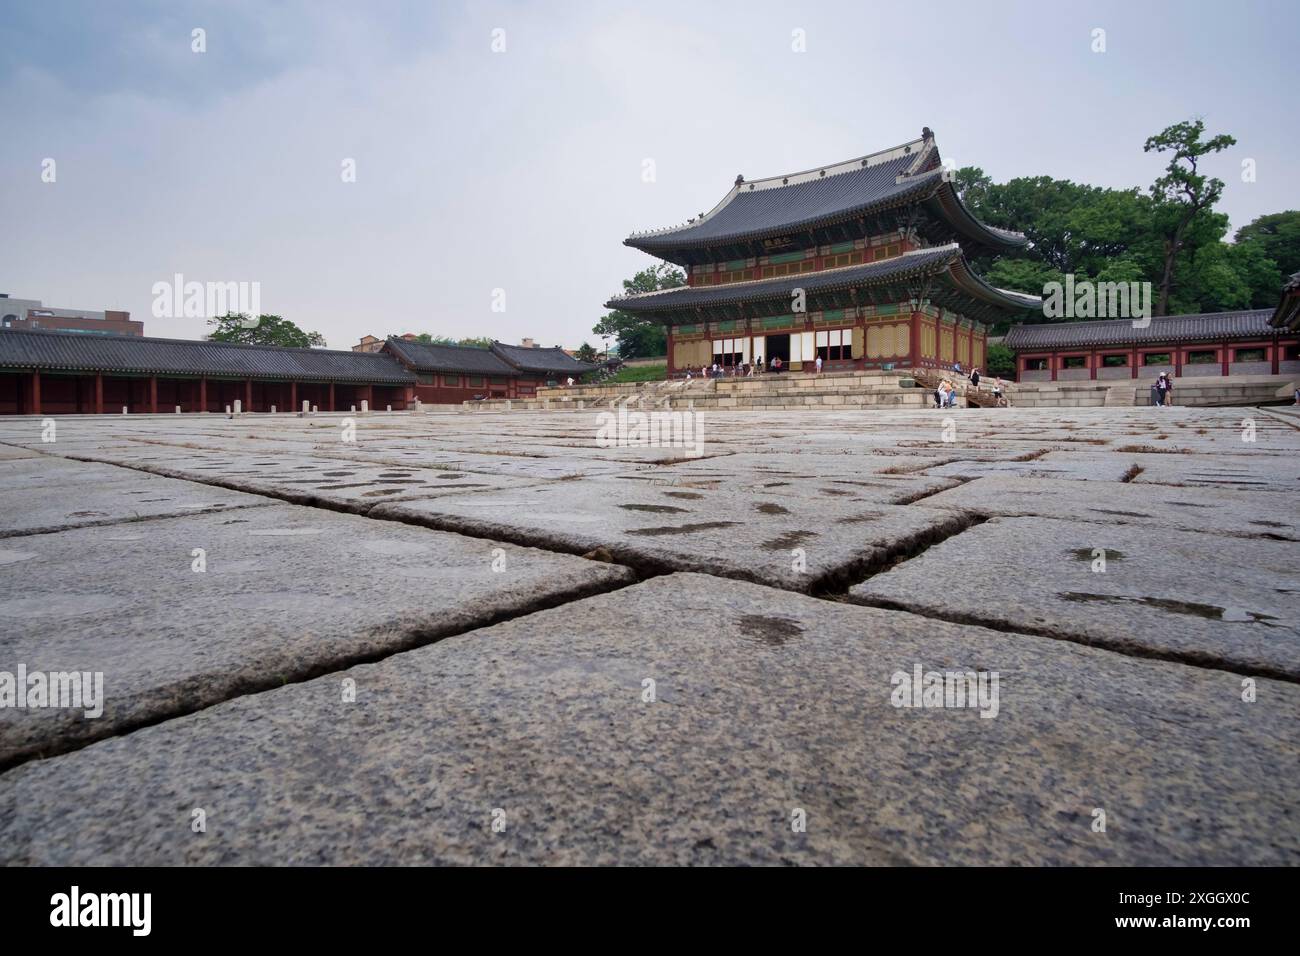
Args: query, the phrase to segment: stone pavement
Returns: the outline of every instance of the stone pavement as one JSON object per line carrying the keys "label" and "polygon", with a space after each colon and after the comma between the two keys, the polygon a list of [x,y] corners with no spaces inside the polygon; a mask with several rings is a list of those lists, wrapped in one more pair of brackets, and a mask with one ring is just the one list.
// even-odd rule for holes
{"label": "stone pavement", "polygon": [[0,863],[155,863],[1300,864],[1300,496],[1300,418],[1274,409],[1076,409],[705,413],[701,447],[619,447],[600,440],[597,413],[490,412],[426,414],[58,417],[57,441],[44,442],[39,418],[0,419]]}

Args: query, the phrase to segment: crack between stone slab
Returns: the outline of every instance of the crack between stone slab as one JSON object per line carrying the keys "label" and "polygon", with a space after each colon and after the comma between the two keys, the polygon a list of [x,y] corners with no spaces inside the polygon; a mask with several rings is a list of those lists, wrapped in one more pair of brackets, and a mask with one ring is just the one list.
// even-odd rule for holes
{"label": "crack between stone slab", "polygon": [[944,611],[873,596],[869,598],[848,598],[847,602],[856,605],[903,612],[926,618],[962,625],[976,626],[1010,635],[1031,635],[1103,650],[1127,657],[1162,661],[1205,669],[1217,670],[1249,677],[1267,678],[1300,685],[1300,674],[1268,666],[1244,666],[1208,652],[1165,650],[1145,647],[1129,642],[1090,637],[1061,631],[1054,628],[1020,624],[970,613]]}
{"label": "crack between stone slab", "polygon": [[102,528],[155,521],[207,516],[260,507],[266,507],[280,503],[275,500],[243,504],[233,504],[193,511],[150,515],[139,515],[106,519],[101,521],[89,521],[82,523],[43,527],[35,529],[23,529],[8,531],[0,531],[0,540],[5,540],[93,528]]}
{"label": "crack between stone slab", "polygon": [[970,512],[953,510],[945,521],[888,548],[881,549],[874,555],[842,570],[825,576],[827,586],[810,589],[811,596],[838,601],[849,601],[848,593],[851,588],[879,574],[885,573],[902,563],[922,555],[935,546],[989,520],[986,516]]}
{"label": "crack between stone slab", "polygon": [[[1220,529],[1116,520],[1116,515],[1109,520],[1057,513],[1051,514],[1028,512],[1005,513],[1001,512],[984,512],[972,508],[969,513],[978,515],[984,520],[995,518],[1039,518],[1049,520],[1063,520],[1091,524],[1114,525],[1127,527],[1148,529],[1157,534],[1164,531],[1209,535],[1222,535],[1244,540],[1267,540],[1294,543],[1300,540],[1286,535],[1264,532],[1245,533]],[[1136,487],[1154,486],[1165,487],[1156,482],[1141,482]],[[1279,493],[1285,495],[1291,492],[1257,492],[1268,494]]]}
{"label": "crack between stone slab", "polygon": [[245,679],[235,682],[215,700],[181,702],[146,717],[131,721],[101,733],[65,741],[58,741],[52,746],[0,757],[0,776],[24,764],[77,752],[96,743],[125,736],[140,730],[192,715],[232,701],[349,670],[361,665],[377,663],[397,655],[424,648],[454,637],[469,635],[498,624],[516,620],[592,597],[613,593],[639,583],[639,578],[623,581],[593,581],[576,584],[562,592],[552,592],[520,605],[492,612],[463,627],[441,631],[436,628],[417,629],[406,634],[402,640],[391,646],[351,655],[345,653],[331,661],[306,665],[289,673],[277,672],[260,679]]}
{"label": "crack between stone slab", "polygon": [[956,482],[956,484],[943,488],[919,492],[912,496],[897,499],[889,503],[901,506],[909,505],[928,498],[956,488],[967,483],[977,480],[977,476],[934,476],[926,475],[925,477],[946,479]]}

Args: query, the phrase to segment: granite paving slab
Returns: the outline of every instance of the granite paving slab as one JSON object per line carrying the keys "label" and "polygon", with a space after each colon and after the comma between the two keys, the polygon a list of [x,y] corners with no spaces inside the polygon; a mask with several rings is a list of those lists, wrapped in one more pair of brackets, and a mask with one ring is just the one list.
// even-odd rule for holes
{"label": "granite paving slab", "polygon": [[669,478],[660,483],[610,477],[556,482],[507,491],[378,504],[370,514],[486,537],[500,538],[578,554],[605,547],[616,560],[647,570],[693,570],[756,581],[803,592],[842,587],[897,556],[962,529],[970,519],[962,512],[855,501],[831,496],[815,498],[782,494],[779,487],[757,495],[748,490],[683,486]]}
{"label": "granite paving slab", "polygon": [[0,460],[0,538],[86,526],[107,525],[149,518],[207,513],[271,504],[270,499],[193,482],[175,480],[108,465],[80,462],[40,454],[32,458]]}
{"label": "granite paving slab", "polygon": [[986,515],[1051,517],[1116,524],[1133,524],[1151,527],[1156,540],[1159,528],[1212,532],[1243,537],[1269,537],[1300,541],[1300,497],[1268,494],[1263,500],[1258,492],[1224,488],[1174,487],[1150,484],[1041,478],[986,476],[924,499],[919,505],[929,508],[955,508]]}
{"label": "granite paving slab", "polygon": [[1158,656],[1206,666],[1300,681],[1300,581],[1295,574],[1296,544],[1288,541],[1250,540],[1221,535],[1038,518],[994,518],[850,589],[851,600],[1002,628],[1046,634],[1139,655]]}
{"label": "granite paving slab", "polygon": [[221,700],[413,646],[498,619],[632,581],[631,571],[614,565],[313,508],[276,504],[227,512],[13,538],[0,543],[0,671],[103,673],[103,716],[87,719],[82,708],[0,709],[0,764],[69,747]]}
{"label": "granite paving slab", "polygon": [[[0,864],[688,864],[1295,865],[1300,862],[1300,800],[1288,769],[1296,764],[1300,687],[1261,678],[1253,702],[1244,702],[1239,674],[1130,657],[1047,638],[996,632],[893,612],[823,601],[711,576],[669,575],[295,685],[245,697],[0,775]],[[974,680],[973,706],[902,706],[918,671]],[[691,626],[664,626],[667,607],[683,621]],[[205,832],[192,830],[195,809],[204,811]]]}

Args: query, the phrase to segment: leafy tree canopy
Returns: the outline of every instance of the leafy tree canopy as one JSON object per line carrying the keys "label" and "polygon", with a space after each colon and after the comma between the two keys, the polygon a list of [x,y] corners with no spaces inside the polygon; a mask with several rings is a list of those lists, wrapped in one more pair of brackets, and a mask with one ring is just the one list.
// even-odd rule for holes
{"label": "leafy tree canopy", "polygon": [[209,341],[288,347],[323,347],[327,344],[321,333],[304,331],[292,322],[280,316],[263,314],[254,322],[246,314],[228,313],[222,317],[209,319],[208,324],[215,329],[208,336]]}
{"label": "leafy tree canopy", "polygon": [[1235,238],[1237,244],[1242,246],[1251,245],[1260,249],[1265,259],[1272,259],[1283,276],[1289,276],[1300,270],[1300,211],[1290,210],[1261,216],[1237,231]]}
{"label": "leafy tree canopy", "polygon": [[[593,328],[595,335],[615,337],[617,341],[617,350],[621,358],[628,359],[660,356],[666,354],[667,346],[666,330],[660,323],[619,310],[615,310],[606,314]],[[686,284],[686,274],[678,267],[665,263],[660,263],[639,272],[631,279],[623,281],[624,294],[641,293],[679,287]]]}
{"label": "leafy tree canopy", "polygon": [[467,337],[458,339],[451,337],[422,333],[416,336],[416,340],[424,344],[449,345],[456,345],[487,349],[494,343],[490,337]]}
{"label": "leafy tree canopy", "polygon": [[1228,217],[1213,208],[1222,196],[1223,183],[1200,172],[1201,157],[1227,149],[1235,142],[1230,135],[1205,137],[1202,121],[1178,122],[1145,141],[1144,150],[1169,155],[1167,168],[1147,190],[1102,188],[1044,176],[1016,178],[1000,185],[975,166],[957,171],[956,188],[978,217],[992,225],[1024,232],[1029,242],[1026,249],[999,258],[981,257],[974,265],[994,286],[1042,295],[1045,282],[1063,282],[1066,274],[1101,282],[1151,282],[1154,315],[1269,307],[1276,302],[1283,276],[1300,269],[1300,211],[1263,216],[1238,231],[1235,243],[1227,243]]}

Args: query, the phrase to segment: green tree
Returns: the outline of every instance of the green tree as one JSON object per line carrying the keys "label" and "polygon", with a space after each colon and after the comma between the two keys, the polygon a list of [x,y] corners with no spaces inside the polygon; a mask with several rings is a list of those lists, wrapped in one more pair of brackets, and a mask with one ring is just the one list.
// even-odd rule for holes
{"label": "green tree", "polygon": [[999,342],[988,346],[986,354],[986,365],[985,372],[987,376],[1009,378],[1015,378],[1015,354],[1007,347]]}
{"label": "green tree", "polygon": [[1274,262],[1282,276],[1289,276],[1300,270],[1300,211],[1290,210],[1259,217],[1237,231],[1234,239],[1239,246],[1257,246],[1267,258]]}
{"label": "green tree", "polygon": [[1197,222],[1211,213],[1222,194],[1224,182],[1199,172],[1199,161],[1204,156],[1221,151],[1237,143],[1231,135],[1221,134],[1202,141],[1205,125],[1201,120],[1177,122],[1149,139],[1144,144],[1144,152],[1172,153],[1165,171],[1149,189],[1154,203],[1155,232],[1162,238],[1162,263],[1155,315],[1166,315],[1177,277],[1180,260],[1190,240]]}
{"label": "green tree", "polygon": [[467,337],[458,339],[451,337],[426,333],[417,334],[416,340],[424,344],[449,345],[454,345],[487,349],[494,343],[490,337]]}
{"label": "green tree", "polygon": [[277,315],[261,314],[254,325],[246,313],[228,313],[222,317],[209,319],[208,324],[215,329],[208,336],[209,341],[289,347],[322,347],[327,344],[321,333],[304,331],[292,322]]}
{"label": "green tree", "polygon": [[[617,351],[622,359],[663,356],[667,349],[666,331],[662,323],[616,309],[608,313],[594,326],[593,331],[598,336],[609,336],[617,338]],[[632,279],[622,281],[625,294],[641,293],[679,287],[686,284],[686,274],[678,267],[665,263],[660,263],[637,273]]]}
{"label": "green tree", "polygon": [[576,356],[578,360],[587,363],[595,363],[598,358],[598,354],[595,348],[586,342],[583,342],[581,346],[576,350]]}

